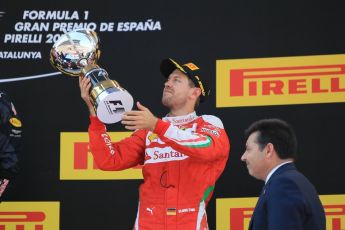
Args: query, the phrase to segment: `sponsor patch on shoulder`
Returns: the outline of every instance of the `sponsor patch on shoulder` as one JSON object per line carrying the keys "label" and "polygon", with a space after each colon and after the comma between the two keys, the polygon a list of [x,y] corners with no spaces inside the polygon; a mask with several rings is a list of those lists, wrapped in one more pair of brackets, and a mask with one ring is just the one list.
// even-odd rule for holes
{"label": "sponsor patch on shoulder", "polygon": [[17,118],[15,117],[13,117],[9,119],[9,121],[13,126],[18,128],[22,126],[22,125],[21,121]]}
{"label": "sponsor patch on shoulder", "polygon": [[202,133],[203,132],[206,132],[218,137],[220,136],[219,132],[215,130],[205,128],[201,128]]}

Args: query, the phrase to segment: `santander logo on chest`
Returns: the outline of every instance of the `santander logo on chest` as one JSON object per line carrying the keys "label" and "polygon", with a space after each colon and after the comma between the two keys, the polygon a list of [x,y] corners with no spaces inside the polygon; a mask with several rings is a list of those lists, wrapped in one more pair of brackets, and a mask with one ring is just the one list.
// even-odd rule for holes
{"label": "santander logo on chest", "polygon": [[[188,156],[174,149],[159,138],[157,134],[148,131],[146,138],[145,163],[146,164],[157,163],[173,161],[177,161],[184,160],[188,158]],[[197,124],[192,122],[197,118],[195,112],[185,116],[175,117],[166,117],[162,119],[167,121],[174,125],[173,129],[174,128],[178,128],[177,129],[178,134],[173,135],[177,135],[176,140],[184,136],[184,134],[191,133],[195,132]]]}
{"label": "santander logo on chest", "polygon": [[177,151],[170,147],[166,147],[162,148],[158,147],[153,147],[155,148],[147,148],[145,152],[145,162],[144,164],[158,163],[172,161],[177,161],[186,159],[188,156],[181,153]]}
{"label": "santander logo on chest", "polygon": [[[154,163],[166,162],[171,161],[177,161],[186,159],[188,156],[175,150],[160,139],[157,134],[150,132],[149,132],[146,139],[146,145],[147,147],[145,153],[145,164]],[[192,132],[195,130],[195,126],[193,126],[189,128],[185,127],[179,127],[180,129],[185,131],[186,132]]]}

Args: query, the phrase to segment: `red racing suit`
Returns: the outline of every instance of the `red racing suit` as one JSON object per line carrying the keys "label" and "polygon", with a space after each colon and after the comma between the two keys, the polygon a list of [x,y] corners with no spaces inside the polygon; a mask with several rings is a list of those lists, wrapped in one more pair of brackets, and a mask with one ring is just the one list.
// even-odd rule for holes
{"label": "red racing suit", "polygon": [[140,187],[139,204],[134,230],[141,230],[156,229],[193,230],[208,229],[206,213],[206,206],[212,195],[215,183],[223,171],[229,155],[230,145],[228,137],[219,118],[208,115],[198,116],[194,112],[185,116],[173,117],[166,117],[159,119],[153,132],[145,130],[137,130],[129,137],[112,144],[105,127],[97,118],[90,116],[91,123],[89,127],[90,149],[99,168],[103,170],[121,170],[133,167],[139,164],[144,165],[142,169],[144,180]]}

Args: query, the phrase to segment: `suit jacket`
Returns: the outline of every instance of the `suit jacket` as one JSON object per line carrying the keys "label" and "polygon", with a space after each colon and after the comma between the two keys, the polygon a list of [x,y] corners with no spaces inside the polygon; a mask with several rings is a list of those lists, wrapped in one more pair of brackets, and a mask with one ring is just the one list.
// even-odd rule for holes
{"label": "suit jacket", "polygon": [[325,230],[326,226],[325,215],[323,207],[316,191],[314,187],[306,177],[298,171],[293,163],[288,163],[278,168],[272,175],[264,187],[255,208],[250,224],[249,229],[254,230],[295,230],[299,229],[308,230]]}

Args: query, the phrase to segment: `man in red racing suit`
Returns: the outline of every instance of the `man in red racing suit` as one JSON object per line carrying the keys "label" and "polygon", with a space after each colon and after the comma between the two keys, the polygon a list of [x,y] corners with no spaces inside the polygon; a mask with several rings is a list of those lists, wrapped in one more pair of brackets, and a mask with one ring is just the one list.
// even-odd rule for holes
{"label": "man in red racing suit", "polygon": [[[176,99],[181,98],[179,90],[185,90],[179,84],[189,84],[189,80],[193,80],[195,72],[188,67],[191,63],[181,66],[171,59],[165,59],[161,65],[161,71],[168,79],[165,85],[162,102],[170,109],[169,115],[161,119],[154,117],[150,111],[139,103],[137,103],[139,111],[131,111],[124,114],[122,122],[126,128],[135,131],[131,136],[116,143],[112,143],[104,125],[95,115],[89,106],[91,123],[89,127],[90,148],[98,167],[103,170],[122,170],[142,164],[144,181],[140,188],[140,198],[136,221],[134,226],[135,230],[150,229],[208,230],[206,211],[206,206],[212,195],[215,183],[223,171],[228,159],[230,144],[222,123],[219,118],[209,115],[197,116],[193,108],[197,99],[204,100],[207,95],[205,83],[201,82],[189,87],[192,92],[198,92],[190,100],[187,95],[187,101],[183,107],[187,107],[191,112],[180,113],[188,109],[177,110],[173,103],[164,101],[172,94]],[[84,101],[83,93],[88,92],[88,84],[89,80],[80,78],[80,86]],[[203,86],[204,94],[199,90]]]}

